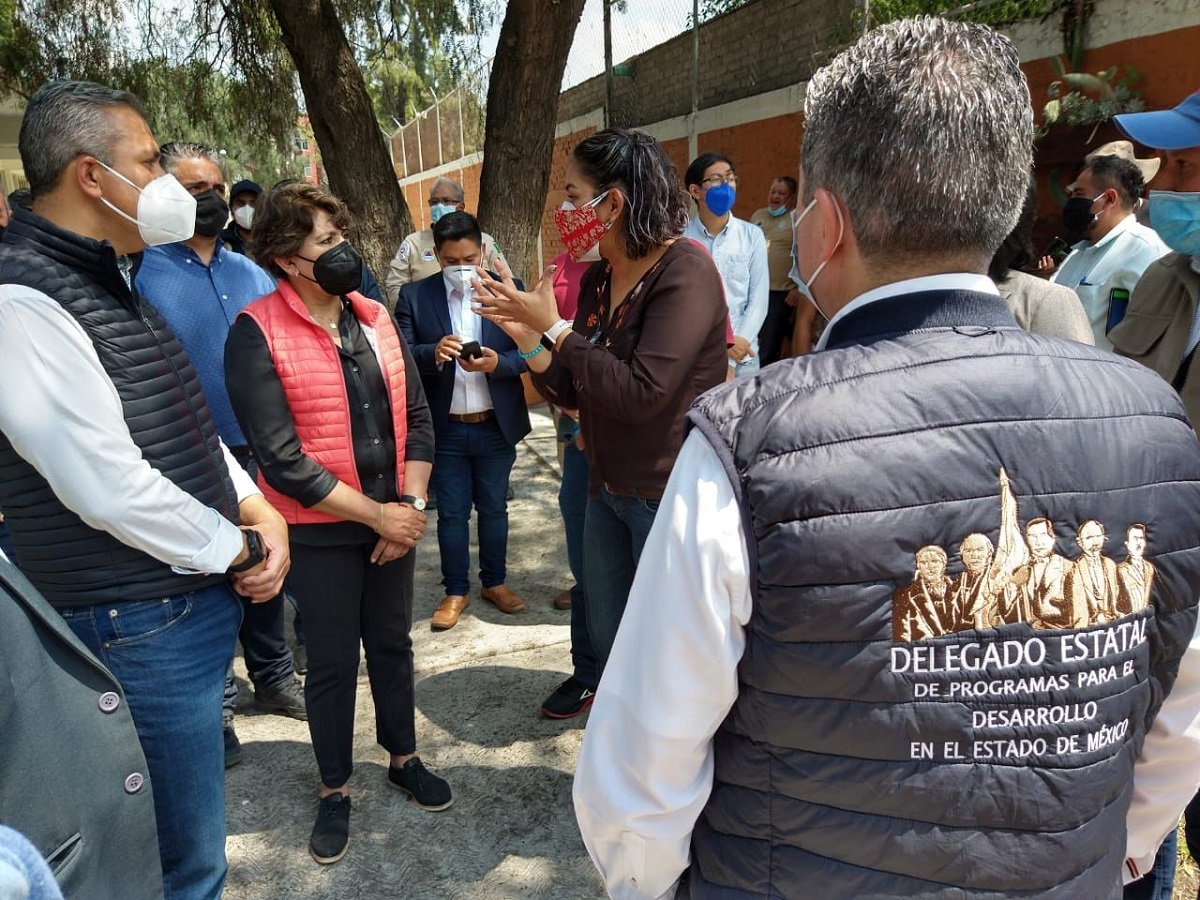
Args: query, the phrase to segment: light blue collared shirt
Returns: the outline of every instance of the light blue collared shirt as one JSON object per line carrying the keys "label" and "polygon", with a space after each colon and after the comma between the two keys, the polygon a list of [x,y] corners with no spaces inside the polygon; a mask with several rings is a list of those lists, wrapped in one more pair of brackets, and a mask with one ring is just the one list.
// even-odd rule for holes
{"label": "light blue collared shirt", "polygon": [[768,311],[770,280],[766,243],[761,227],[731,215],[725,227],[717,235],[710,235],[698,217],[691,219],[683,235],[701,244],[711,255],[722,278],[733,334],[747,339],[754,357],[738,366],[738,372],[757,370],[758,334]]}
{"label": "light blue collared shirt", "polygon": [[137,289],[159,312],[183,345],[198,375],[214,423],[222,440],[229,447],[245,446],[246,440],[233,412],[225,384],[224,367],[224,348],[230,325],[243,308],[253,301],[275,290],[275,281],[267,272],[248,258],[225,249],[219,243],[209,265],[205,266],[195,252],[183,242],[147,248],[136,277]]}

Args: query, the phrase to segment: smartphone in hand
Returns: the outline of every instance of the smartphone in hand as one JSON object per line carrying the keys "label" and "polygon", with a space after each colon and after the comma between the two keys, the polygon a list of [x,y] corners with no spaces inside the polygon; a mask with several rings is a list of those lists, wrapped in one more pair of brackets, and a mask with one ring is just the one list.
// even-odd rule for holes
{"label": "smartphone in hand", "polygon": [[482,358],[483,354],[479,342],[474,340],[463,343],[459,355],[460,359],[467,360],[473,360]]}

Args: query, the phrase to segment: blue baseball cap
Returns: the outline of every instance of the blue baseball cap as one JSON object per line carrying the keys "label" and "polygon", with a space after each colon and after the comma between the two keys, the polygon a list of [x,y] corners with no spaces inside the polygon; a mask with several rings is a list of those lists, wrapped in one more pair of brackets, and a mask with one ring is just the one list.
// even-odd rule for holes
{"label": "blue baseball cap", "polygon": [[1147,147],[1160,150],[1180,150],[1200,147],[1200,90],[1187,98],[1173,109],[1136,113],[1119,114],[1114,117],[1120,131],[1133,140]]}

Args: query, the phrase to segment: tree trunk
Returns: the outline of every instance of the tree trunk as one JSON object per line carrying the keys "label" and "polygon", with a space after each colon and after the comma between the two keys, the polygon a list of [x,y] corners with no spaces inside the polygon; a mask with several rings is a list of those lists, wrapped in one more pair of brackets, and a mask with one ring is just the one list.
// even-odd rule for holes
{"label": "tree trunk", "polygon": [[357,64],[332,0],[270,0],[270,6],[281,29],[282,39],[296,67],[312,127],[332,193],[347,203],[356,225],[355,243],[373,273],[382,283],[389,262],[404,236],[412,231],[412,220],[399,187],[382,132],[376,121],[361,70]]}
{"label": "tree trunk", "polygon": [[543,213],[552,160],[559,95],[566,62],[585,0],[509,0],[491,73],[488,97],[483,167],[481,177],[479,212],[482,227],[497,238],[515,274],[523,278],[535,275],[537,235]]}

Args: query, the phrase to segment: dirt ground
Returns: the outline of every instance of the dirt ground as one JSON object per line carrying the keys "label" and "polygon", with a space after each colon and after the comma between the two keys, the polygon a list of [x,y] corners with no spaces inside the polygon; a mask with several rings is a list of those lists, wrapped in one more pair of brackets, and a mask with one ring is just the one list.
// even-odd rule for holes
{"label": "dirt ground", "polygon": [[605,896],[577,831],[571,800],[572,775],[586,717],[556,724],[537,715],[540,704],[569,672],[569,613],[552,609],[551,598],[571,584],[556,499],[558,478],[553,425],[543,409],[534,411],[534,431],[519,449],[512,480],[508,583],[526,599],[527,610],[509,617],[479,598],[475,584],[471,604],[454,630],[432,633],[428,621],[442,595],[433,517],[418,555],[413,630],[415,660],[418,749],[427,765],[451,783],[455,805],[440,814],[423,811],[386,783],[387,754],[375,743],[374,717],[364,665],[360,670],[355,739],[356,771],[350,783],[353,806],[349,853],[335,866],[318,866],[308,854],[307,841],[315,814],[318,778],[305,723],[253,711],[251,690],[243,684],[236,727],[244,748],[243,762],[227,772],[228,858],[227,900],[430,900],[446,898],[575,900]]}
{"label": "dirt ground", "polygon": [[[428,621],[442,594],[433,516],[417,561],[413,633],[415,658],[418,749],[428,766],[451,782],[455,805],[441,813],[426,813],[386,783],[387,754],[377,745],[365,666],[361,667],[355,733],[356,771],[350,783],[353,802],[350,848],[339,864],[321,867],[308,856],[307,843],[315,812],[318,780],[306,723],[255,712],[240,657],[236,662],[243,684],[236,727],[244,748],[243,763],[227,772],[228,853],[230,868],[225,900],[582,900],[605,895],[580,839],[571,802],[572,773],[587,717],[556,723],[539,717],[538,706],[569,672],[569,613],[555,610],[550,600],[570,583],[557,501],[558,472],[553,425],[543,408],[533,411],[534,432],[520,446],[512,480],[508,583],[528,601],[526,611],[508,617],[478,597],[478,584],[460,623],[448,632],[432,633]],[[1195,900],[1200,879],[1180,837],[1180,865],[1173,900]]]}

